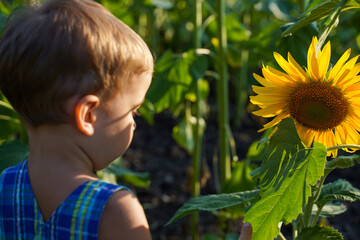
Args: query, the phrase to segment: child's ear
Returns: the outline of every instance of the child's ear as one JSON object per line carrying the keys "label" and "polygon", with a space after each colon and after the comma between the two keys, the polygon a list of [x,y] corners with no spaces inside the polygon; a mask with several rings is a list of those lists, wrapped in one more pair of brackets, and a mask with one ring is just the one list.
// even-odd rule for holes
{"label": "child's ear", "polygon": [[75,107],[75,120],[77,128],[83,133],[88,136],[90,136],[94,134],[94,124],[96,120],[96,114],[95,110],[96,110],[100,102],[100,98],[95,95],[85,95],[78,100]]}

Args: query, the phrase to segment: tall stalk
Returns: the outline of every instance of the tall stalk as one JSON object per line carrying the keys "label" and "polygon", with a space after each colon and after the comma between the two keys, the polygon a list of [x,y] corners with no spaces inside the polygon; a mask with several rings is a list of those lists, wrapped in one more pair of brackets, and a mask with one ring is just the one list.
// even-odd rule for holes
{"label": "tall stalk", "polygon": [[[240,127],[242,123],[243,116],[246,103],[247,103],[248,97],[247,89],[248,81],[248,68],[249,54],[249,50],[245,49],[241,49],[240,53],[241,55],[241,67],[239,73],[239,79],[237,79],[236,84],[236,93],[235,116],[234,123],[235,127]],[[251,23],[251,19],[252,17],[250,13],[244,12],[243,17],[243,24],[248,27],[250,27]]]}
{"label": "tall stalk", "polygon": [[248,97],[247,91],[248,75],[248,67],[249,51],[247,50],[241,50],[241,58],[242,66],[240,70],[240,78],[237,80],[236,85],[237,95],[236,102],[235,119],[234,124],[236,127],[240,127],[243,116],[244,110]]}
{"label": "tall stalk", "polygon": [[219,133],[219,146],[220,168],[220,176],[221,186],[223,187],[225,182],[230,178],[231,174],[230,150],[229,145],[229,137],[227,131],[229,128],[228,89],[228,73],[226,57],[227,51],[227,39],[225,25],[225,0],[217,0],[217,18],[218,32],[219,42],[218,63],[219,79],[217,83],[217,102],[219,111],[218,115]]}
{"label": "tall stalk", "polygon": [[[192,197],[194,198],[200,196],[200,172],[201,160],[202,138],[203,136],[200,125],[201,115],[200,104],[201,100],[200,91],[200,79],[196,79],[196,101],[195,105],[196,113],[196,122],[194,134],[194,142],[193,163],[192,161],[193,167],[192,192]],[[202,26],[202,0],[196,0],[195,2],[194,35],[195,33],[194,40],[194,48],[196,49],[201,48]],[[192,214],[191,223],[192,239],[195,240],[199,238],[198,233],[198,212]]]}

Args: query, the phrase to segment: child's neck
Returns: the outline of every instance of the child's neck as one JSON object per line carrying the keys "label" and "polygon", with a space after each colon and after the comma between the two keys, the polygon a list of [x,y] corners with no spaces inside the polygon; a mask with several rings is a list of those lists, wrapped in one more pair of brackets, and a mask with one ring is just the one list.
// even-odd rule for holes
{"label": "child's neck", "polygon": [[30,153],[28,161],[29,176],[32,188],[38,204],[45,220],[49,218],[53,212],[76,188],[85,182],[98,179],[94,173],[92,161],[83,150],[77,141],[77,137],[70,138],[74,133],[71,126],[65,124],[54,126],[46,126],[35,129],[29,130]]}

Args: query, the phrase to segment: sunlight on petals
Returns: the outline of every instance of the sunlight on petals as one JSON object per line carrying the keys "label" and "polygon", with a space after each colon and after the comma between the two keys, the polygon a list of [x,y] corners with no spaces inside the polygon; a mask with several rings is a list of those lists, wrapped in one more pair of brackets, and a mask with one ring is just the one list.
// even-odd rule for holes
{"label": "sunlight on petals", "polygon": [[272,120],[268,123],[264,125],[262,129],[259,130],[259,132],[261,132],[272,127],[276,125],[282,120],[285,118],[289,117],[290,115],[289,113],[285,112],[282,113],[277,116]]}
{"label": "sunlight on petals", "polygon": [[298,81],[301,81],[301,75],[298,74],[292,67],[279,53],[275,52],[273,54],[275,58],[275,59],[279,65],[287,74],[293,78]]}
{"label": "sunlight on petals", "polygon": [[348,49],[341,57],[335,65],[330,71],[328,78],[328,81],[330,81],[334,79],[342,68],[347,60],[349,59],[351,51],[351,49]]}
{"label": "sunlight on petals", "polygon": [[266,79],[254,73],[253,75],[256,80],[262,85],[265,87],[273,87],[273,83],[270,82]]}
{"label": "sunlight on petals", "polygon": [[286,104],[272,104],[274,105],[270,105],[259,110],[253,112],[254,115],[266,117],[272,117],[279,114],[284,111],[285,107],[286,109]]}
{"label": "sunlight on petals", "polygon": [[359,55],[358,55],[347,62],[334,78],[333,80],[333,84],[337,87],[340,87],[341,85],[341,80],[347,76],[347,74],[349,74],[351,70],[354,66],[356,62],[358,59]]}
{"label": "sunlight on petals", "polygon": [[302,82],[308,81],[308,77],[305,71],[295,60],[289,52],[288,54],[288,59],[289,63],[295,71],[296,71],[300,78]]}
{"label": "sunlight on petals", "polygon": [[318,56],[319,72],[319,80],[322,81],[324,80],[324,77],[328,69],[330,61],[331,51],[331,49],[330,40],[325,46],[323,50]]}
{"label": "sunlight on petals", "polygon": [[316,56],[316,45],[318,41],[316,37],[314,37],[308,51],[307,60],[309,73],[312,80],[314,81],[318,81],[319,79],[319,65]]}

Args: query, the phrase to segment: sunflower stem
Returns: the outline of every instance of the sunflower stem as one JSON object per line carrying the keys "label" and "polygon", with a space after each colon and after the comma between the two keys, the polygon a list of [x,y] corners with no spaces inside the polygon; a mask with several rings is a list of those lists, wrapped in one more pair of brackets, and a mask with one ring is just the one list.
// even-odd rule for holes
{"label": "sunflower stem", "polygon": [[342,144],[344,145],[339,145],[327,148],[327,151],[337,150],[340,149],[349,148],[356,149],[360,150],[360,145],[350,144]]}
{"label": "sunflower stem", "polygon": [[217,23],[218,27],[219,49],[218,48],[219,79],[217,83],[217,89],[218,97],[217,95],[219,114],[218,112],[219,130],[219,146],[220,164],[220,168],[221,188],[223,188],[226,181],[230,179],[231,173],[231,167],[230,150],[228,138],[227,133],[227,128],[229,127],[228,92],[228,77],[227,73],[228,69],[226,57],[227,51],[227,41],[225,25],[225,0],[217,0]]}
{"label": "sunflower stem", "polygon": [[315,226],[317,221],[319,217],[323,207],[319,207],[315,216],[313,219],[311,226],[314,227]]}
{"label": "sunflower stem", "polygon": [[[201,99],[200,88],[200,79],[195,79],[196,83],[196,100],[195,104],[196,112],[196,121],[194,135],[194,142],[193,163],[192,161],[193,168],[192,191],[192,198],[199,197],[201,188],[200,183],[200,177],[201,155],[202,143],[203,135],[201,129],[200,123],[201,117],[200,103]],[[202,0],[195,0],[195,13],[194,24],[195,28],[194,33],[194,45],[195,49],[201,48],[202,28]],[[192,214],[191,225],[192,239],[196,240],[199,239],[198,228],[199,216],[197,212]]]}
{"label": "sunflower stem", "polygon": [[314,195],[315,196],[310,197],[308,202],[305,208],[304,219],[305,228],[306,227],[308,227],[312,226],[313,222],[317,220],[316,215],[314,219],[310,218],[312,217],[312,212],[313,206],[317,200],[321,192],[322,187],[324,183],[325,179],[327,175],[323,175],[325,176],[321,177],[317,187],[317,189]]}
{"label": "sunflower stem", "polygon": [[345,1],[344,0],[340,2],[335,8],[321,24],[324,26],[322,33],[320,35],[319,40],[316,46],[316,56],[318,52],[321,49],[332,29],[338,25],[339,21],[339,17],[341,10],[345,3]]}

